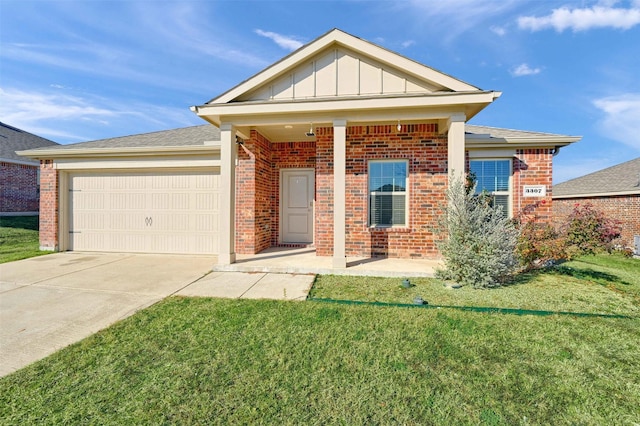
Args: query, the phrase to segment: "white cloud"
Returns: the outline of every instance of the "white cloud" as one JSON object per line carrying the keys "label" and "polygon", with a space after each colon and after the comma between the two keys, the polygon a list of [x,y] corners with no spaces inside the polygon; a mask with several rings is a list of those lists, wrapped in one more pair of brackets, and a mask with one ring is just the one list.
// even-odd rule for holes
{"label": "white cloud", "polygon": [[485,25],[487,21],[495,22],[496,18],[509,12],[521,5],[521,0],[482,1],[474,0],[410,0],[395,3],[402,6],[406,4],[416,10],[412,12],[413,17],[423,19],[425,24],[441,33],[440,37],[450,41],[473,28]]}
{"label": "white cloud", "polygon": [[57,90],[48,93],[21,90],[13,88],[0,88],[0,97],[3,101],[0,105],[0,116],[3,122],[53,140],[57,142],[74,142],[105,137],[139,133],[148,130],[155,130],[203,123],[186,108],[161,107],[152,104],[128,100],[118,101],[90,95],[73,95]]}
{"label": "white cloud", "polygon": [[402,48],[407,48],[412,46],[416,44],[417,43],[413,40],[407,40],[401,43]]}
{"label": "white cloud", "polygon": [[541,68],[533,68],[529,67],[529,65],[525,63],[524,63],[520,65],[511,70],[511,74],[516,77],[539,74],[542,71]]}
{"label": "white cloud", "polygon": [[531,16],[523,16],[518,18],[518,26],[522,29],[527,29],[533,31],[538,31],[550,28],[554,28],[559,33],[569,28],[575,32],[584,31],[595,28],[612,28],[626,30],[631,28],[636,25],[640,24],[640,2],[636,2],[629,8],[617,8],[607,4],[594,6],[590,8],[579,8],[571,9],[564,7],[552,10],[551,14],[539,17]]}
{"label": "white cloud", "polygon": [[292,37],[286,36],[273,32],[268,31],[264,31],[260,29],[255,29],[254,32],[259,35],[270,39],[276,43],[279,46],[285,49],[293,51],[301,47],[303,44],[302,42]]}
{"label": "white cloud", "polygon": [[490,29],[491,31],[499,36],[504,36],[507,32],[505,28],[503,27],[495,26],[491,26]]}
{"label": "white cloud", "polygon": [[594,100],[593,104],[605,114],[598,122],[598,126],[601,133],[606,137],[615,140],[640,151],[640,93],[630,93],[621,95],[602,98]]}

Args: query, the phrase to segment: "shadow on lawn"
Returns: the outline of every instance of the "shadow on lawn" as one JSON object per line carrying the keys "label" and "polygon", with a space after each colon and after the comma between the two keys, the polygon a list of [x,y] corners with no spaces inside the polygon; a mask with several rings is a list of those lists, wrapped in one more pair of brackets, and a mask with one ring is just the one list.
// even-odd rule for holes
{"label": "shadow on lawn", "polygon": [[534,279],[539,275],[544,274],[561,275],[591,282],[606,286],[613,285],[611,284],[628,286],[632,284],[625,281],[616,275],[610,273],[598,271],[588,268],[579,268],[571,267],[560,264],[552,267],[525,273],[518,276],[510,285],[526,284]]}
{"label": "shadow on lawn", "polygon": [[39,231],[39,216],[7,216],[5,217],[0,217],[0,227],[7,228],[12,228]]}

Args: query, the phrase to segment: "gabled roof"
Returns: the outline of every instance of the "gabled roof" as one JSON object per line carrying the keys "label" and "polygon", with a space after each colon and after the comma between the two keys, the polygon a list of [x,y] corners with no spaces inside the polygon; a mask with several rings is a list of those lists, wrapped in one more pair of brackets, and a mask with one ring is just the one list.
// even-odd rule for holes
{"label": "gabled roof", "polygon": [[640,194],[640,157],[632,160],[561,183],[557,184],[553,186],[553,198],[570,198],[623,195]]}
{"label": "gabled roof", "polygon": [[[472,85],[391,51],[337,29],[333,29],[233,88],[203,105],[191,107],[192,111],[210,123],[219,126],[224,122],[234,125],[236,133],[246,138],[254,127],[274,141],[292,141],[296,134],[304,134],[303,127],[309,128],[310,124],[329,125],[337,118],[352,123],[376,122],[389,124],[401,119],[405,124],[442,119],[444,124],[453,115],[464,114],[467,121],[500,96],[500,92],[482,90]],[[281,130],[294,126],[295,132]]]}
{"label": "gabled roof", "polygon": [[57,146],[57,143],[1,122],[0,123],[0,161],[21,164],[27,163],[36,165],[38,163],[18,155],[16,151],[45,147]]}
{"label": "gabled roof", "polygon": [[152,154],[163,152],[171,152],[189,150],[211,150],[218,145],[220,138],[220,132],[218,128],[208,124],[133,135],[64,145],[59,145],[26,151],[21,151],[21,154],[31,158],[51,158],[74,155],[89,155],[112,154],[121,152],[129,154],[140,153]]}
{"label": "gabled roof", "polygon": [[[372,72],[379,71],[383,80],[385,71],[390,75],[407,77],[414,86],[422,86],[432,92],[458,92],[479,91],[481,89],[394,52],[335,28],[298,49],[282,59],[219,96],[212,99],[205,104],[221,104],[246,100],[255,100],[249,94],[262,93],[269,82],[276,82],[275,86],[286,84],[281,78],[290,79],[292,86],[318,73],[317,66],[326,69],[330,67],[335,80],[339,79],[342,68],[347,69],[350,65],[345,58],[352,58],[360,63],[364,62],[366,69],[375,68]],[[322,94],[326,96],[359,95],[363,92],[354,93],[340,92],[340,81],[333,81],[335,92]],[[344,65],[339,69],[337,64],[341,59]],[[311,97],[319,97],[315,91]],[[358,72],[363,68],[356,65]],[[400,94],[407,90],[398,90]],[[413,87],[416,92],[419,87]],[[330,77],[325,73],[324,77]]]}

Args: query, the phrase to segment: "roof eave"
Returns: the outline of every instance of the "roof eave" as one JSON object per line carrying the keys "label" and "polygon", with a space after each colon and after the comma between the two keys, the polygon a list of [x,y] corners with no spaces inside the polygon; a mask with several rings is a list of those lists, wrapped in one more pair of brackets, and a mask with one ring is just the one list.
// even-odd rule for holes
{"label": "roof eave", "polygon": [[301,100],[265,101],[240,102],[236,103],[207,104],[191,108],[197,115],[218,126],[224,121],[224,117],[259,116],[263,119],[270,114],[275,115],[288,114],[292,116],[299,115],[335,113],[348,120],[349,112],[375,111],[396,109],[435,108],[443,108],[446,114],[450,110],[465,111],[467,115],[467,120],[475,115],[500,96],[501,92],[487,91],[472,91],[470,92],[445,92],[433,94],[427,94],[396,96],[375,96],[340,98],[329,98]]}
{"label": "roof eave", "polygon": [[129,147],[107,148],[85,148],[53,149],[42,149],[21,151],[15,152],[19,155],[34,159],[76,158],[87,157],[123,157],[135,155],[140,156],[157,156],[180,155],[198,154],[207,153],[215,153],[219,152],[220,148],[219,144],[212,145],[190,146],[172,146],[150,147]]}
{"label": "roof eave", "polygon": [[502,138],[482,137],[476,137],[467,135],[465,141],[468,148],[483,148],[499,146],[508,146],[516,148],[528,148],[541,147],[560,148],[579,141],[583,138],[578,136],[551,135],[547,136],[519,137],[506,137]]}
{"label": "roof eave", "polygon": [[619,196],[640,195],[640,189],[633,189],[635,190],[609,192],[589,193],[567,194],[563,194],[559,195],[553,194],[552,199],[561,199],[584,198],[607,197],[615,196]]}

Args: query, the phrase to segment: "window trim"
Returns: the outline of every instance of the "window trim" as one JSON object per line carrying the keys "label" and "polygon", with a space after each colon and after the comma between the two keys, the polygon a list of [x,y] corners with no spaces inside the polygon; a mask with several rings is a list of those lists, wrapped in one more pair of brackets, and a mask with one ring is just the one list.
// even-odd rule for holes
{"label": "window trim", "polygon": [[509,166],[508,191],[490,191],[491,195],[508,195],[508,210],[507,208],[508,219],[513,217],[514,192],[513,191],[513,178],[514,174],[513,167],[513,157],[506,158],[504,157],[474,157],[469,159],[469,168],[468,172],[471,173],[471,163],[475,161],[509,161]]}
{"label": "window trim", "polygon": [[[367,161],[367,224],[369,228],[376,229],[403,229],[409,227],[409,215],[410,183],[409,160],[405,158],[401,158],[397,159],[371,159]],[[386,194],[393,195],[393,192],[372,191],[369,189],[371,176],[371,164],[379,164],[382,163],[404,163],[406,167],[405,185],[404,198],[405,196],[404,211],[404,224],[400,225],[394,225],[372,224],[371,196],[377,194]]]}

